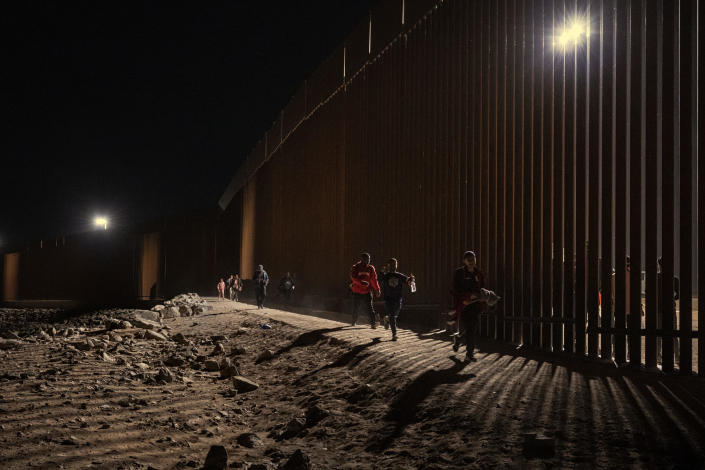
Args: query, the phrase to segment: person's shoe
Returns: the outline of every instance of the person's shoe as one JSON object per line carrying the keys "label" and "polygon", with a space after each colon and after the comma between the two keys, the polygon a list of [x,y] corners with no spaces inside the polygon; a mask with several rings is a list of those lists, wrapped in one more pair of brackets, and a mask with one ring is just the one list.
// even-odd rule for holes
{"label": "person's shoe", "polygon": [[398,340],[397,335],[393,335],[392,337],[392,341],[396,341]]}
{"label": "person's shoe", "polygon": [[470,352],[466,353],[464,361],[466,362],[466,363],[475,361],[475,359],[473,353],[468,353]]}
{"label": "person's shoe", "polygon": [[376,323],[372,323],[371,326],[372,329],[376,329],[377,328],[377,324]]}
{"label": "person's shoe", "polygon": [[453,338],[453,343],[452,348],[454,352],[458,352],[460,345],[459,337],[456,335],[454,335]]}
{"label": "person's shoe", "polygon": [[357,324],[355,320],[354,319],[351,323],[351,326],[356,326]]}

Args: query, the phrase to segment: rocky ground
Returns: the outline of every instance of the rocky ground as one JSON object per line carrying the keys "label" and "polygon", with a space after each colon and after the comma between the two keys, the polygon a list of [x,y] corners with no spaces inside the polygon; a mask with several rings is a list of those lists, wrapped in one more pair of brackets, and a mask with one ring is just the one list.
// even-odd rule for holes
{"label": "rocky ground", "polygon": [[248,305],[226,301],[206,303],[194,296],[151,311],[113,310],[73,313],[50,310],[0,309],[0,383],[0,468],[121,468],[125,469],[216,468],[268,469],[547,468],[705,468],[705,385],[701,379],[663,376],[624,371],[554,356],[518,352],[508,346],[483,344],[477,361],[467,364],[457,360],[444,333],[401,331],[399,342],[392,342],[388,330],[349,325],[339,321],[276,310],[257,310]]}

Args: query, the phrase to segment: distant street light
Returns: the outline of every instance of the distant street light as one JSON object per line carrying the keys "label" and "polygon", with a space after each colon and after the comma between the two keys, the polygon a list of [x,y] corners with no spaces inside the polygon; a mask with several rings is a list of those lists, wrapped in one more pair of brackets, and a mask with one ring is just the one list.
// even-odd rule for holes
{"label": "distant street light", "polygon": [[94,225],[98,226],[99,227],[103,227],[104,230],[107,230],[108,220],[106,217],[96,217],[94,220]]}
{"label": "distant street light", "polygon": [[589,22],[581,18],[576,18],[562,29],[557,35],[554,40],[554,47],[565,49],[569,46],[579,46],[583,39],[590,36]]}

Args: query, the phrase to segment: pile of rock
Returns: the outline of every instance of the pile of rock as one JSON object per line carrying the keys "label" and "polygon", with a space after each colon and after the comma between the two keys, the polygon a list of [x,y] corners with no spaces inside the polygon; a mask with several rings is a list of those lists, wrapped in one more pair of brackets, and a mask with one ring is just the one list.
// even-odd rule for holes
{"label": "pile of rock", "polygon": [[152,308],[152,311],[159,313],[161,318],[167,318],[185,317],[203,314],[204,312],[213,309],[208,303],[197,294],[193,293],[187,293],[178,295],[171,299],[164,302],[164,304],[157,305]]}

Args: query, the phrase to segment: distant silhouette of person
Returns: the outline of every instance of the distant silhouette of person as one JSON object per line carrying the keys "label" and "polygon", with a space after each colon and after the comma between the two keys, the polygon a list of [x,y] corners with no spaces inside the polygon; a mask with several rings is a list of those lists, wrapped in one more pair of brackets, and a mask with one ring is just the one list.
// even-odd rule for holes
{"label": "distant silhouette of person", "polygon": [[281,279],[279,285],[279,290],[285,298],[286,300],[290,300],[293,293],[295,289],[295,283],[294,279],[290,273],[291,272],[287,272]]}
{"label": "distant silhouette of person", "polygon": [[386,312],[385,321],[385,328],[391,327],[393,341],[397,341],[397,319],[402,309],[403,285],[410,285],[414,280],[413,273],[408,276],[398,272],[398,260],[394,258],[390,258],[379,276],[379,281],[385,303]]}
{"label": "distant silhouette of person", "polygon": [[269,283],[269,277],[262,265],[258,265],[254,277],[257,305],[259,309],[263,309],[266,296],[267,287]]}
{"label": "distant silhouette of person", "polygon": [[360,261],[353,265],[350,271],[351,284],[350,286],[353,293],[353,311],[352,326],[357,325],[358,311],[360,307],[364,307],[369,316],[370,325],[373,329],[377,327],[376,315],[373,305],[373,292],[378,298],[380,295],[380,289],[375,268],[370,264],[371,258],[370,253],[360,253]]}
{"label": "distant silhouette of person", "polygon": [[233,278],[230,296],[231,294],[231,300],[233,300],[237,302],[239,301],[239,294],[242,290],[243,286],[242,285],[242,281],[239,276],[238,274],[235,274]]}
{"label": "distant silhouette of person", "polygon": [[[674,312],[672,327],[675,331],[678,327],[678,315],[676,311],[676,303],[680,298],[680,281],[678,277],[674,275],[673,280],[673,295],[672,299],[673,311]],[[658,295],[660,299],[663,292],[663,278],[662,274],[663,268],[663,260],[660,256],[657,261],[657,275]],[[663,318],[663,311],[661,302],[659,299],[657,311],[657,328],[661,329],[664,327]],[[679,361],[680,352],[679,343],[679,338],[676,336],[673,337],[675,361]],[[659,340],[658,356],[658,360],[662,362],[662,340]]]}
{"label": "distant silhouette of person", "polygon": [[225,299],[224,294],[225,296],[225,286],[226,286],[224,281],[222,277],[220,280],[217,285],[218,295],[218,300],[223,300]]}

